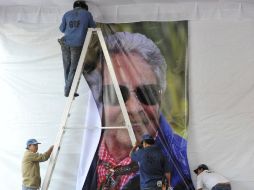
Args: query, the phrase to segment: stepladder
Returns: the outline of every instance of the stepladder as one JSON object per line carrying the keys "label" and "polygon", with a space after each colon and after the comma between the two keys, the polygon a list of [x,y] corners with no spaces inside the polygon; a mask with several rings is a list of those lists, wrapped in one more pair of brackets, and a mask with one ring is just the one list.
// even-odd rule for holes
{"label": "stepladder", "polygon": [[[115,91],[123,116],[125,122],[124,126],[117,127],[113,126],[102,126],[101,129],[109,129],[120,128],[127,129],[132,145],[135,145],[136,140],[128,114],[125,105],[116,76],[106,44],[103,35],[101,28],[89,28],[87,33],[78,64],[72,84],[69,96],[66,101],[65,107],[62,116],[59,128],[54,145],[54,148],[50,158],[49,162],[44,179],[42,185],[41,190],[48,190],[51,181],[55,166],[57,162],[58,157],[64,136],[64,134],[67,128],[67,122],[69,117],[71,117],[71,108],[75,99],[74,95],[78,88],[80,82],[81,76],[83,73],[85,63],[84,61],[86,57],[91,40],[93,35],[97,35],[103,55],[109,71]],[[84,130],[88,126],[84,126]]]}

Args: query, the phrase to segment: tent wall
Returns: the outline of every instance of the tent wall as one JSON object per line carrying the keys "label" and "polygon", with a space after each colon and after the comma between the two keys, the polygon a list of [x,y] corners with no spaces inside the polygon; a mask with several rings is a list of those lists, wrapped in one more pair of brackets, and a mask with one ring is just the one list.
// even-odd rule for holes
{"label": "tent wall", "polygon": [[[39,147],[39,152],[44,152],[51,145],[55,142],[65,104],[66,99],[63,95],[64,91],[64,78],[59,44],[57,42],[57,37],[60,35],[55,24],[32,24],[17,23],[13,24],[2,24],[0,28],[0,97],[0,126],[1,130],[0,137],[0,169],[1,167],[0,177],[2,181],[0,184],[0,189],[21,189],[21,163],[26,144],[26,140],[30,138],[36,138],[42,143]],[[88,88],[84,79],[81,81],[79,91],[81,95],[74,103],[70,119],[68,123],[68,129],[65,134],[61,150],[50,187],[55,190],[60,189],[74,189],[76,181],[76,177],[82,139],[84,119],[86,114],[87,102],[90,96]],[[41,164],[41,172],[44,177],[48,162]]]}
{"label": "tent wall", "polygon": [[190,88],[190,110],[188,156],[193,169],[200,163],[207,163],[212,169],[221,173],[228,177],[232,182],[233,190],[246,189],[250,190],[254,188],[253,173],[254,165],[252,161],[254,154],[252,146],[254,142],[253,134],[254,130],[253,118],[254,114],[254,109],[252,105],[254,94],[254,79],[253,75],[254,65],[254,57],[253,53],[254,45],[253,35],[254,27],[253,22],[233,21],[211,21],[201,22],[198,21],[190,23]]}
{"label": "tent wall", "polygon": [[[147,7],[142,4],[138,6],[122,1],[117,6],[111,1],[88,1],[96,21],[107,22],[123,22],[145,20],[180,20],[184,19],[191,20],[189,24],[190,53],[189,74],[189,87],[190,107],[188,153],[191,170],[199,163],[206,163],[213,169],[228,177],[232,182],[233,190],[252,190],[254,186],[253,173],[254,165],[252,161],[254,156],[253,146],[254,142],[253,138],[254,126],[253,121],[254,109],[252,105],[252,100],[254,96],[254,78],[252,72],[254,68],[254,43],[252,35],[254,31],[253,16],[253,7],[251,1],[198,1],[184,1],[180,4],[173,1],[167,4],[163,1],[156,3],[156,9],[149,9],[154,3]],[[60,49],[56,39],[61,36],[58,29],[62,14],[72,6],[72,2],[61,1],[61,7],[59,1],[41,1],[37,4],[32,1],[2,1],[0,5],[0,56],[0,125],[1,129],[0,138],[0,178],[5,180],[0,185],[0,189],[21,189],[21,161],[27,138],[35,137],[43,143],[38,150],[44,151],[55,141],[65,102],[63,95],[64,81]],[[80,127],[82,127],[87,103],[90,97],[89,90],[83,79],[79,89],[80,96],[76,101],[69,126],[77,129],[68,130],[65,135],[63,144],[50,187],[53,190],[71,189],[75,187],[81,140],[83,131]],[[152,15],[140,15],[137,10],[143,9]],[[42,178],[44,176],[47,163],[41,165]],[[196,176],[192,175],[194,181]]]}
{"label": "tent wall", "polygon": [[[157,0],[156,2],[152,0],[138,0],[134,1],[126,0],[88,0],[89,9],[93,14],[94,17],[97,22],[110,23],[121,23],[143,21],[166,21],[189,20],[223,19],[230,20],[235,19],[254,20],[254,5],[253,1],[249,0],[244,1],[240,0],[183,0],[179,1],[171,0]],[[57,23],[65,11],[71,8],[74,1],[64,0],[40,0],[36,1],[30,0],[18,0],[6,1],[0,0],[0,23],[11,22],[38,23]]]}

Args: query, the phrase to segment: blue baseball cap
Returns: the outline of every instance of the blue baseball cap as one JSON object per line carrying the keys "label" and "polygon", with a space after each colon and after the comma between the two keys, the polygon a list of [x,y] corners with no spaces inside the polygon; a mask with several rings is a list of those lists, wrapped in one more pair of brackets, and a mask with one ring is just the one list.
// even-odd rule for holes
{"label": "blue baseball cap", "polygon": [[42,144],[39,142],[35,139],[29,139],[26,144],[27,145],[26,148],[27,149],[29,148],[27,147],[31,145]]}

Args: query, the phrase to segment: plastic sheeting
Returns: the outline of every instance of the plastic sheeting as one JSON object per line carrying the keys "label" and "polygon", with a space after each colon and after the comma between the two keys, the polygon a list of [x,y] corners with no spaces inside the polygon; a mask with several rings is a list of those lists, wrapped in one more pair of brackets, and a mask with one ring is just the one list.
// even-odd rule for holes
{"label": "plastic sheeting", "polygon": [[[187,134],[187,120],[188,114],[186,109],[188,104],[186,94],[186,53],[188,39],[187,21],[180,22],[144,22],[124,24],[104,25],[100,25],[102,29],[118,83],[123,98],[136,140],[141,146],[142,136],[149,133],[155,140],[155,144],[162,151],[167,164],[170,166],[171,177],[170,184],[177,190],[194,190],[188,164],[186,140]],[[91,165],[88,175],[85,181],[84,190],[97,189],[108,189],[112,190],[121,189],[139,189],[140,174],[137,163],[129,157],[132,146],[127,129],[105,129],[103,131],[97,151],[92,162],[84,162],[80,165]],[[111,127],[121,127],[129,124],[125,122],[113,84],[113,77],[109,73],[109,67],[104,60],[100,50],[94,42],[88,50],[85,68],[88,68],[86,76],[89,86],[96,90],[91,91],[96,94],[96,101],[101,114],[102,126]],[[164,176],[164,168],[152,174],[160,181]],[[151,155],[150,161],[156,164],[156,160],[155,155]],[[83,151],[90,157],[91,153],[85,149]],[[157,181],[154,182],[149,185],[156,185]],[[88,144],[90,140],[88,138],[85,143]],[[94,84],[89,84],[91,79]]]}

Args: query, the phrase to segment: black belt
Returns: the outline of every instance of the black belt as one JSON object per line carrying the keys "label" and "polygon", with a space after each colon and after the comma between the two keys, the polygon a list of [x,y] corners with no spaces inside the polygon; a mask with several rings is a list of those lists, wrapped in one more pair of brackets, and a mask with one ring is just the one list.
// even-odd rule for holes
{"label": "black belt", "polygon": [[230,183],[219,183],[215,185],[226,186],[230,186]]}

